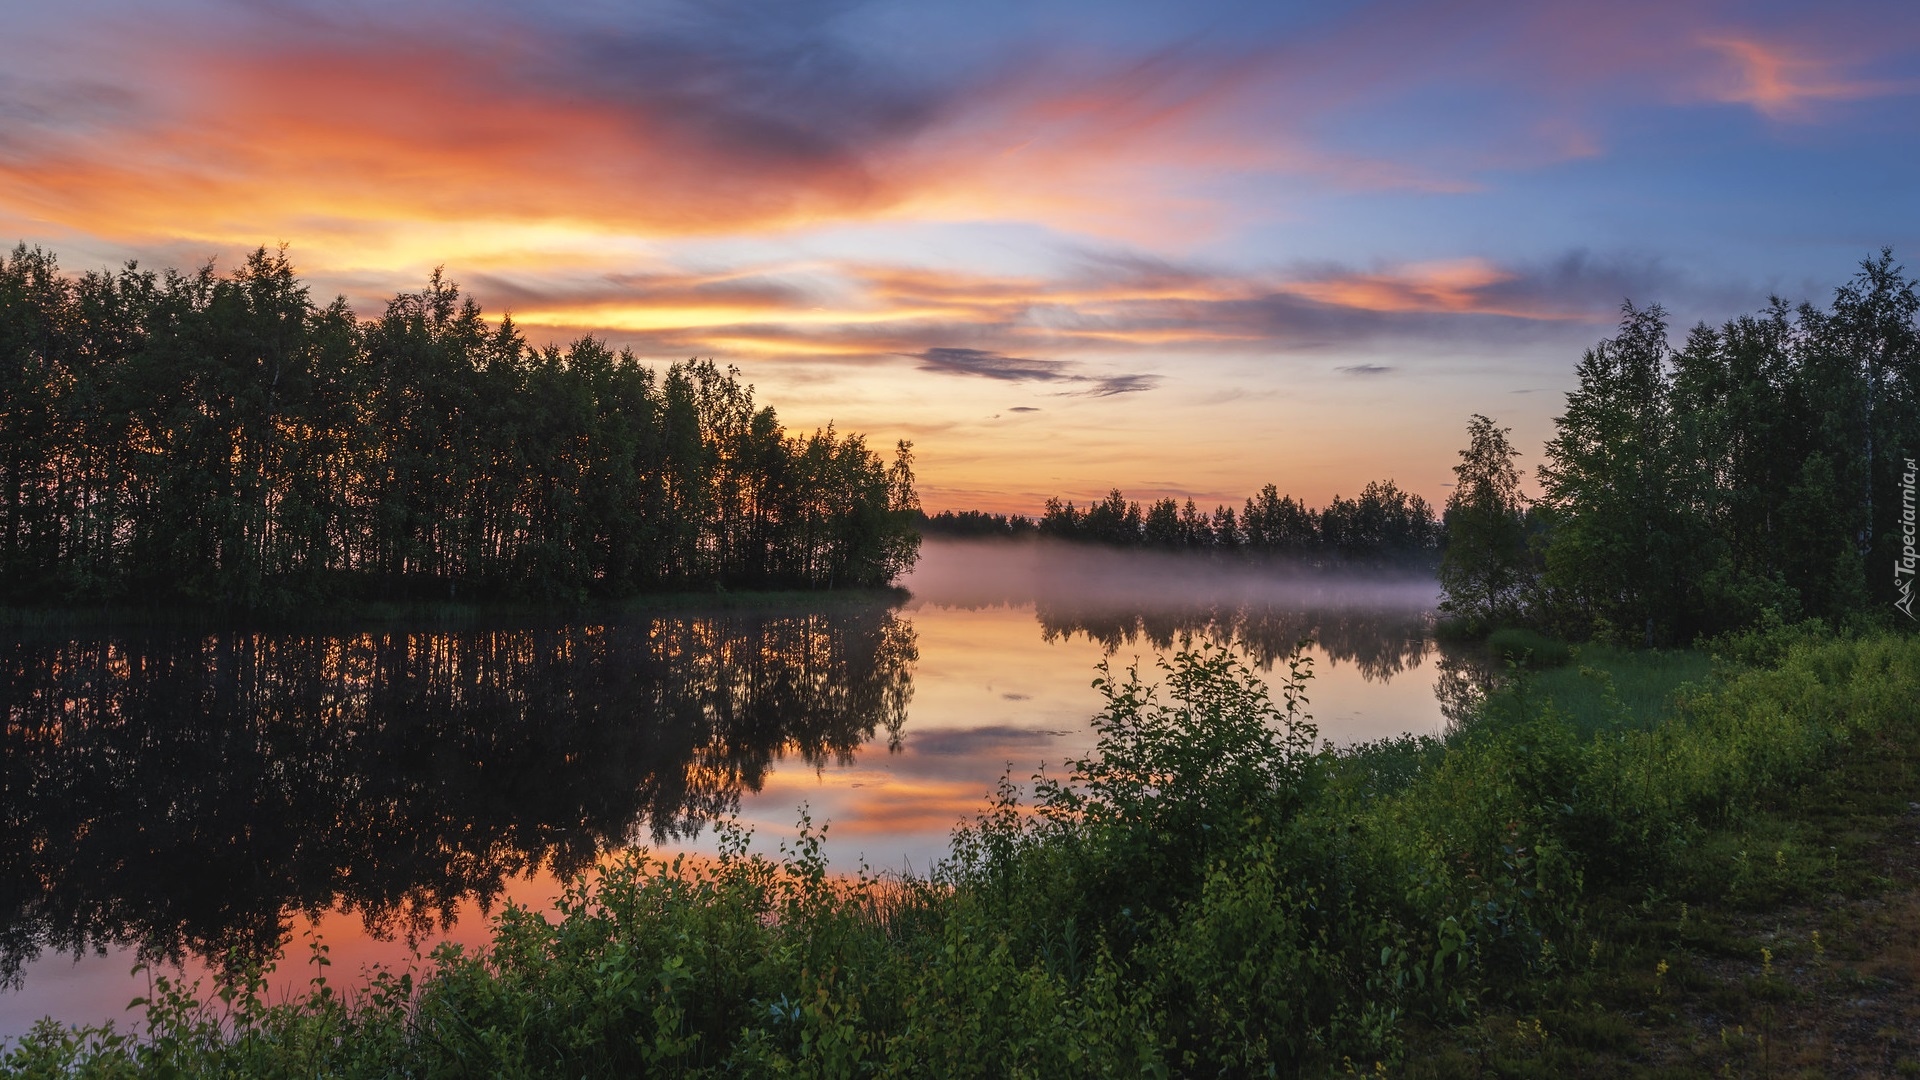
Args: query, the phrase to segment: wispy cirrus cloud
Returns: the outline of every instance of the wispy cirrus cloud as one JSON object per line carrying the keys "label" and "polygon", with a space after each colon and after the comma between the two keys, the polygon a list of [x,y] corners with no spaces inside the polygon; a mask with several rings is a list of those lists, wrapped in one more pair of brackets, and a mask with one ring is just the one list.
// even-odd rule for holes
{"label": "wispy cirrus cloud", "polygon": [[[1321,128],[1346,110],[1420,98],[1427,84],[1485,66],[1520,84],[1554,79],[1585,65],[1607,72],[1673,63],[1644,49],[1591,49],[1536,71],[1506,62],[1508,53],[1558,54],[1594,37],[1591,25],[1569,37],[1543,16],[1464,18],[1388,2],[1378,18],[1333,19],[1290,32],[1212,33],[1091,48],[1036,34],[937,65],[844,30],[848,7],[833,3],[688,5],[591,26],[478,7],[456,22],[419,13],[344,14],[286,2],[203,23],[125,18],[99,33],[101,60],[122,81],[93,85],[93,101],[41,97],[40,111],[87,123],[48,124],[0,153],[0,196],[113,235],[304,236],[324,228],[366,236],[426,222],[543,222],[671,236],[810,227],[827,222],[1024,217],[1109,235],[1176,237],[1222,228],[1239,209],[1204,190],[1224,176],[1277,179],[1328,190],[1463,193],[1485,184],[1465,159],[1438,169],[1426,155],[1361,149]],[[1535,130],[1546,157],[1595,153],[1592,137],[1549,109],[1488,139],[1454,121],[1450,140],[1492,161],[1510,161],[1512,130]],[[116,93],[138,107],[101,108]]]}
{"label": "wispy cirrus cloud", "polygon": [[932,347],[912,356],[919,361],[920,370],[954,374],[970,375],[1006,381],[1023,382],[1033,381],[1048,382],[1070,380],[1075,377],[1068,374],[1062,362],[1013,357],[978,349],[951,347]]}
{"label": "wispy cirrus cloud", "polygon": [[[523,328],[554,334],[598,332],[650,355],[708,354],[870,362],[906,356],[922,372],[1055,387],[1084,396],[1110,396],[1152,388],[1155,371],[1103,373],[1085,367],[1087,359],[1136,355],[1163,368],[1168,357],[1236,349],[1245,352],[1327,351],[1370,343],[1592,334],[1613,322],[1622,299],[1661,300],[1686,313],[1697,289],[1653,261],[1600,257],[1577,252],[1543,263],[1496,264],[1480,260],[1356,268],[1316,264],[1289,270],[1242,272],[1122,253],[1086,252],[1059,273],[1002,275],[830,261],[676,272],[670,268],[597,275],[481,275],[475,291],[491,308],[510,307]],[[1367,365],[1349,365],[1346,374],[1367,374]]]}
{"label": "wispy cirrus cloud", "polygon": [[1915,91],[1920,81],[1862,78],[1849,74],[1846,61],[1814,54],[1804,46],[1768,41],[1753,36],[1713,35],[1702,38],[1702,45],[1722,55],[1730,69],[1705,85],[1704,91],[1712,100],[1749,106],[1759,113],[1775,120],[1811,120],[1813,107],[1821,103],[1854,101]]}
{"label": "wispy cirrus cloud", "polygon": [[1533,306],[1508,310],[1489,302],[1490,288],[1513,281],[1515,274],[1484,259],[1475,258],[1448,262],[1415,264],[1380,273],[1339,271],[1318,279],[1292,282],[1284,286],[1285,291],[1335,306],[1382,312],[1467,312],[1489,314],[1512,314],[1525,318],[1555,317]]}

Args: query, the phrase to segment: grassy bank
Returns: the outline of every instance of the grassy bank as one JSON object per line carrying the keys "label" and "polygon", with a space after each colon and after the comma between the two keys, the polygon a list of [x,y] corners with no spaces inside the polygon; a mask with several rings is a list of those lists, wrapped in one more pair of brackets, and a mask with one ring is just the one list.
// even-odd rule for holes
{"label": "grassy bank", "polygon": [[[1792,1001],[1785,970],[1811,954],[1810,937],[1759,955],[1740,918],[1897,885],[1873,854],[1920,760],[1920,639],[1790,640],[1778,635],[1722,650],[1735,661],[1680,697],[1663,723],[1576,724],[1537,683],[1505,692],[1447,739],[1405,738],[1336,752],[1322,745],[1300,707],[1304,670],[1269,691],[1228,654],[1207,649],[1174,657],[1158,692],[1127,674],[1106,677],[1097,751],[1020,802],[1011,786],[955,838],[953,858],[924,880],[829,877],[814,833],[772,858],[733,835],[713,864],[673,865],[637,856],[572,889],[555,917],[509,909],[484,952],[441,951],[418,979],[386,974],[348,997],[324,983],[301,1001],[269,1005],[245,977],[208,998],[159,983],[138,1034],[44,1028],[5,1053],[6,1074],[459,1075],[1085,1075],[1568,1074],[1670,1066],[1681,1074],[1761,1060],[1738,1019],[1723,1058],[1686,1049],[1693,998],[1732,978],[1726,1011]],[[1694,958],[1717,950],[1761,968],[1735,979]]]}
{"label": "grassy bank", "polygon": [[1529,707],[1552,708],[1559,718],[1584,735],[1625,728],[1648,728],[1664,722],[1674,714],[1675,696],[1687,687],[1708,685],[1718,664],[1712,652],[1700,649],[1672,650],[1633,650],[1590,643],[1569,649],[1558,663],[1524,668]]}

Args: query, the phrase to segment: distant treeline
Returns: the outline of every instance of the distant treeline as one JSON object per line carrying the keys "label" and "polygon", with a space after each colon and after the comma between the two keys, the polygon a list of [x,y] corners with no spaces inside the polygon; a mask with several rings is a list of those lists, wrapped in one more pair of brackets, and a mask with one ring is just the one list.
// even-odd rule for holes
{"label": "distant treeline", "polygon": [[1037,524],[1033,519],[1019,514],[1007,515],[995,514],[974,510],[957,511],[947,510],[934,515],[921,515],[917,525],[922,533],[959,538],[1017,538],[1036,535]]}
{"label": "distant treeline", "polygon": [[1171,550],[1243,552],[1290,556],[1306,561],[1360,559],[1431,560],[1438,555],[1444,531],[1431,506],[1420,496],[1404,492],[1390,480],[1369,483],[1356,500],[1336,496],[1325,508],[1315,509],[1268,484],[1238,510],[1226,504],[1205,512],[1190,498],[1183,503],[1167,497],[1145,504],[1127,499],[1119,489],[1085,508],[1050,498],[1040,519],[969,511],[945,511],[922,521],[924,532],[959,537],[1005,537],[1040,536],[1118,546]]}
{"label": "distant treeline", "polygon": [[1617,335],[1587,351],[1538,471],[1542,498],[1524,499],[1506,430],[1475,416],[1447,510],[1448,548],[1440,571],[1450,613],[1472,626],[1528,621],[1570,636],[1612,638],[1639,644],[1679,642],[1769,619],[1912,623],[1915,458],[1920,456],[1920,293],[1885,249],[1821,308],[1774,299],[1759,313],[1693,329],[1676,349],[1662,308],[1626,306]]}
{"label": "distant treeline", "polygon": [[358,320],[342,300],[316,306],[284,254],[258,250],[233,274],[140,271],[62,276],[51,255],[21,246],[0,263],[0,602],[183,603],[273,610],[356,596],[568,599],[694,587],[816,587],[882,585],[913,562],[918,540],[908,444],[888,464],[854,434],[789,435],[732,371],[691,360],[660,372],[591,338],[533,349],[508,319],[494,324],[436,272],[426,290],[396,296],[378,319]]}

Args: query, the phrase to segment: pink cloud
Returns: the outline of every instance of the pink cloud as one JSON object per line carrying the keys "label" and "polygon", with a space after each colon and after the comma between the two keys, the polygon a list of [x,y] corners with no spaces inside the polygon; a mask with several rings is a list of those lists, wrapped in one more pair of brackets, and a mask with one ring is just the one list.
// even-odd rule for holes
{"label": "pink cloud", "polygon": [[1847,63],[1815,55],[1805,48],[1763,41],[1751,36],[1719,36],[1702,38],[1702,44],[1724,56],[1729,69],[1701,89],[1710,100],[1746,105],[1774,120],[1808,120],[1815,105],[1827,102],[1853,101],[1909,91],[1912,85],[1893,81],[1852,78],[1846,74]]}

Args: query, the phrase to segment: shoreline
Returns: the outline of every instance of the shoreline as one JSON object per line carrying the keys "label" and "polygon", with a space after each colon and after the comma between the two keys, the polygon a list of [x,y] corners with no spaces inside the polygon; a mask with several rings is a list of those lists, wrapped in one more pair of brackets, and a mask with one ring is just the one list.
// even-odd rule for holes
{"label": "shoreline", "polygon": [[613,620],[647,615],[720,613],[759,610],[790,612],[829,611],[874,607],[897,608],[910,601],[912,592],[901,586],[809,590],[677,591],[565,603],[518,601],[486,601],[360,600],[317,606],[297,614],[205,606],[146,607],[124,604],[29,607],[0,606],[0,637],[15,639],[43,633],[139,631],[186,629],[230,631],[331,631],[365,629],[464,629],[503,628]]}

